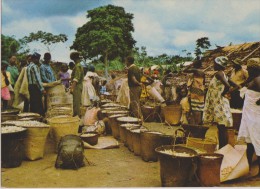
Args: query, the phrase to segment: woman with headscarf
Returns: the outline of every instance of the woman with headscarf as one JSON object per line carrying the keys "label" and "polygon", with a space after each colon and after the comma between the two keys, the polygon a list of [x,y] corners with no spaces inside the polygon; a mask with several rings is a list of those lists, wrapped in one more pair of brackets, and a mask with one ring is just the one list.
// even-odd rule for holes
{"label": "woman with headscarf", "polygon": [[92,83],[94,78],[98,76],[94,71],[92,67],[90,67],[86,74],[84,78],[83,84],[82,99],[82,105],[84,106],[88,106],[92,105],[92,103],[97,97],[96,91]]}
{"label": "woman with headscarf", "polygon": [[217,71],[211,81],[209,85],[207,93],[205,102],[205,106],[203,116],[203,122],[206,123],[213,123],[213,122],[218,124],[219,134],[219,146],[220,148],[226,145],[227,143],[227,134],[225,128],[226,127],[231,127],[233,124],[232,113],[231,115],[229,100],[226,95],[230,88],[230,84],[236,86],[238,86],[230,80],[228,78],[225,74],[224,71],[227,65],[227,61],[228,61],[227,57],[222,56],[220,57],[215,58],[214,65],[214,70]]}
{"label": "woman with headscarf", "polygon": [[70,55],[70,59],[74,61],[75,65],[75,66],[73,69],[71,76],[72,85],[71,86],[70,91],[73,96],[73,115],[76,116],[80,116],[81,99],[83,82],[84,72],[83,68],[80,63],[81,60],[79,52],[72,52]]}
{"label": "woman with headscarf", "polygon": [[249,77],[246,83],[247,83],[247,90],[245,95],[245,99],[242,114],[242,118],[238,135],[238,140],[244,140],[247,144],[247,156],[249,165],[251,166],[253,153],[255,152],[257,156],[258,165],[259,167],[258,176],[260,176],[260,59],[257,61],[250,59],[247,63],[247,68],[249,75]]}

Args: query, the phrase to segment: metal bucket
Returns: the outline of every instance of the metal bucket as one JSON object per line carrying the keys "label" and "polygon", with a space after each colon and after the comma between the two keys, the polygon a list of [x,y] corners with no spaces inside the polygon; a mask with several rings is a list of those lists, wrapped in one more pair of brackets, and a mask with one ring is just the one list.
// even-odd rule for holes
{"label": "metal bucket", "polygon": [[134,129],[138,129],[142,126],[138,125],[131,125],[133,126],[126,127],[126,140],[127,146],[129,150],[129,151],[134,152],[133,143],[133,133],[130,131]]}
{"label": "metal bucket", "polygon": [[132,139],[133,147],[134,155],[139,156],[141,155],[141,132],[143,132],[148,131],[148,130],[144,128],[139,128],[141,129],[132,129],[131,131],[132,135]]}
{"label": "metal bucket", "polygon": [[129,127],[134,127],[138,128],[141,126],[138,124],[121,124],[119,127],[119,132],[121,141],[125,144],[126,148],[127,147],[126,138],[126,128]]}
{"label": "metal bucket", "polygon": [[140,136],[141,142],[141,156],[144,161],[158,161],[158,159],[157,155],[155,151],[155,147],[156,148],[162,145],[161,141],[161,137],[159,137],[163,134],[159,132],[154,132],[149,131],[145,132],[141,132],[141,138]]}
{"label": "metal bucket", "polygon": [[[196,151],[186,147],[171,145],[165,145],[155,149],[156,153],[158,154],[160,165],[160,171],[161,183],[163,187],[180,187],[185,186],[185,185],[194,174],[195,172],[196,163],[197,159],[197,155]],[[170,150],[179,153],[184,153],[184,152],[192,156],[189,157],[172,155],[162,152],[166,150]]]}
{"label": "metal bucket", "polygon": [[17,120],[18,118],[17,114],[21,111],[18,109],[7,109],[6,111],[2,112],[1,113],[1,122],[4,122],[9,120],[14,121],[12,120]]}
{"label": "metal bucket", "polygon": [[18,132],[6,133],[2,133],[1,136],[1,150],[2,148],[1,155],[1,166],[4,168],[10,168],[19,167],[21,164],[24,157],[24,147],[23,142],[26,137],[27,129],[24,128],[24,130]]}
{"label": "metal bucket", "polygon": [[111,127],[113,137],[117,139],[120,139],[119,126],[120,123],[117,121],[117,118],[126,116],[127,115],[119,114],[117,115],[113,115],[109,116],[109,123]]}
{"label": "metal bucket", "polygon": [[202,186],[219,186],[220,184],[220,170],[222,162],[224,155],[215,153],[211,154],[207,154],[199,155],[198,158],[198,164],[197,173],[199,181],[201,185]]}

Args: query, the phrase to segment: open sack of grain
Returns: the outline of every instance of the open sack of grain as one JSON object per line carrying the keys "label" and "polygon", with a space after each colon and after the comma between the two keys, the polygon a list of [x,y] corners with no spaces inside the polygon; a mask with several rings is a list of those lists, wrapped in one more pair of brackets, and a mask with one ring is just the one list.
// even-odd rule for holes
{"label": "open sack of grain", "polygon": [[225,146],[217,151],[215,152],[217,153],[225,155],[224,156],[221,166],[220,181],[222,182],[234,179],[239,178],[248,174],[249,172],[249,167],[246,155],[246,145],[237,145],[234,147],[233,147],[229,144]]}

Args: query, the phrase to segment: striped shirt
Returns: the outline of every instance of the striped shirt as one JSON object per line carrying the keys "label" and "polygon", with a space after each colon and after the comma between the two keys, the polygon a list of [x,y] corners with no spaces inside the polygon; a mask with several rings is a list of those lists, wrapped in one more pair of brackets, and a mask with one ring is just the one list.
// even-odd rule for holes
{"label": "striped shirt", "polygon": [[41,77],[40,75],[40,71],[38,66],[32,62],[27,66],[27,73],[28,83],[29,85],[36,84],[40,91],[43,91],[44,89],[42,83]]}
{"label": "striped shirt", "polygon": [[50,65],[48,64],[43,63],[42,65],[41,63],[40,70],[40,71],[42,82],[47,83],[53,82],[57,80],[56,79],[53,71]]}

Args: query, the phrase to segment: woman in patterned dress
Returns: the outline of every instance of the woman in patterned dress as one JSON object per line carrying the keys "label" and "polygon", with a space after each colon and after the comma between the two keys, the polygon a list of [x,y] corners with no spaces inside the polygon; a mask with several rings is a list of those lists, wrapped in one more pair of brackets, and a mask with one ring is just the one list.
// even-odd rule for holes
{"label": "woman in patterned dress", "polygon": [[229,100],[226,95],[229,90],[230,86],[230,84],[236,86],[237,86],[235,83],[228,79],[224,72],[228,60],[227,57],[222,56],[216,58],[214,64],[214,70],[216,70],[217,71],[210,83],[208,89],[207,96],[206,94],[205,106],[203,116],[203,122],[206,123],[213,123],[213,122],[218,124],[219,134],[219,146],[220,148],[226,145],[227,143],[227,133],[225,127],[231,127],[233,124],[233,120],[230,108]]}

